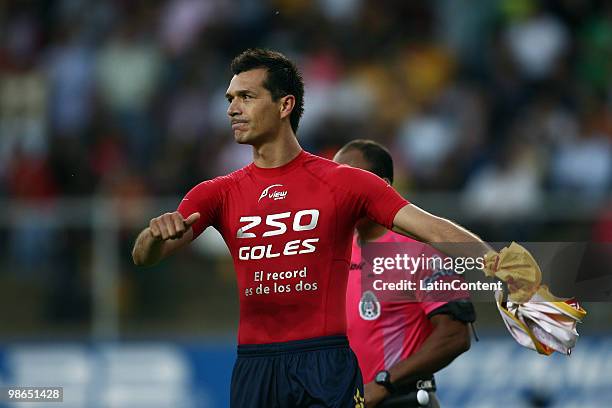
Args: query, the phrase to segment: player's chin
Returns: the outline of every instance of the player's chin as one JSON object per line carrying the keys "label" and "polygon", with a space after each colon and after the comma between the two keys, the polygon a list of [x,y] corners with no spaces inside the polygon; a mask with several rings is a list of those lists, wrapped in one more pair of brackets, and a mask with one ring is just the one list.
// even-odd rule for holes
{"label": "player's chin", "polygon": [[237,143],[242,144],[248,144],[250,139],[247,133],[239,130],[235,130],[237,131],[234,131],[234,138]]}
{"label": "player's chin", "polygon": [[239,144],[246,144],[253,145],[258,138],[258,137],[251,132],[247,131],[235,131],[234,133],[234,137],[235,141]]}

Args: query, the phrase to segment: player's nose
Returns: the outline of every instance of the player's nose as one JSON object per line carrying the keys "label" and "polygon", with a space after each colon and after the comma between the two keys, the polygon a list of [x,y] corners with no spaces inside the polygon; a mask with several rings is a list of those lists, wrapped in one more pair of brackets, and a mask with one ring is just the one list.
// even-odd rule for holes
{"label": "player's nose", "polygon": [[240,111],[238,103],[237,103],[233,101],[229,104],[227,111],[227,115],[230,117],[233,117],[238,115],[242,112]]}

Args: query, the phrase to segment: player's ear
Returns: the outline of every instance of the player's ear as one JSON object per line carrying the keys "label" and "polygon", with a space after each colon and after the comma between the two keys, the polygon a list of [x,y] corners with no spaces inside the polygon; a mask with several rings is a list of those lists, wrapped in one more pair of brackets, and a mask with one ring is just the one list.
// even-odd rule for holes
{"label": "player's ear", "polygon": [[383,177],[383,180],[389,185],[391,185],[392,184],[389,178]]}
{"label": "player's ear", "polygon": [[291,113],[295,105],[295,97],[292,95],[287,95],[280,98],[279,111],[281,119],[290,116]]}

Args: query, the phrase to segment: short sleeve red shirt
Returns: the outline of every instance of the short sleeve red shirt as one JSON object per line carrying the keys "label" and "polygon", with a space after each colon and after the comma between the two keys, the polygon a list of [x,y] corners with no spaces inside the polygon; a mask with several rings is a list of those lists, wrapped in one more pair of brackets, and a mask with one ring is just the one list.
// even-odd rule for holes
{"label": "short sleeve red shirt", "polygon": [[351,242],[356,221],[364,216],[391,229],[396,213],[408,202],[380,178],[366,171],[338,164],[302,151],[295,159],[281,167],[266,169],[250,165],[231,174],[201,183],[192,189],[180,203],[178,210],[185,218],[198,211],[201,216],[193,227],[195,238],[211,225],[221,233],[232,255],[237,278],[240,304],[238,344],[255,344],[280,342],[346,333],[345,294],[351,251]]}

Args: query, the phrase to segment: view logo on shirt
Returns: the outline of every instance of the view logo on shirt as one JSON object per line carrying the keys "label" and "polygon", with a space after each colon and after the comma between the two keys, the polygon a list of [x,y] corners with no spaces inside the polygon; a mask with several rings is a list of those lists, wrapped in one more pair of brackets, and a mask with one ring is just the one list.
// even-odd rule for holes
{"label": "view logo on shirt", "polygon": [[281,184],[274,184],[265,188],[262,192],[259,198],[258,202],[259,202],[264,198],[269,198],[273,200],[281,200],[285,198],[287,194],[287,190],[281,191],[275,187],[283,187],[283,185]]}

